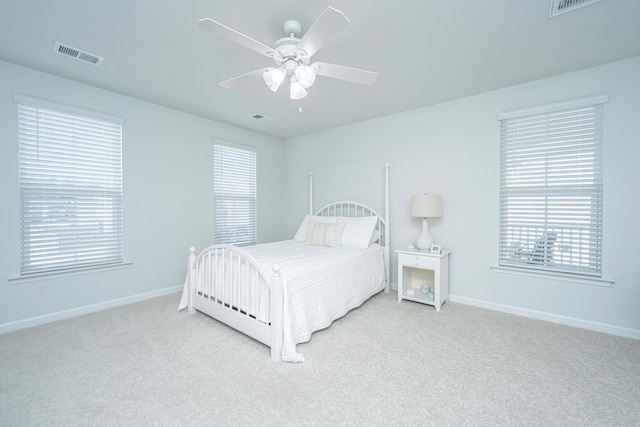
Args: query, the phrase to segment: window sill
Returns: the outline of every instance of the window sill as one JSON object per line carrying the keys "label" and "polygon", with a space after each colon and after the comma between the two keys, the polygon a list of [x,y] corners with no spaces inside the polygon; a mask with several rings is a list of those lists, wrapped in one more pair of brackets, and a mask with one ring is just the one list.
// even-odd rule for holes
{"label": "window sill", "polygon": [[509,274],[532,277],[564,281],[605,287],[609,287],[615,282],[614,279],[588,276],[584,276],[552,272],[543,272],[510,267],[490,266],[491,270],[497,273]]}
{"label": "window sill", "polygon": [[113,264],[81,268],[77,269],[53,272],[46,272],[23,275],[19,275],[9,276],[8,279],[9,283],[14,284],[26,283],[30,282],[46,280],[79,275],[88,274],[104,271],[109,271],[127,268],[133,264],[129,261],[123,261],[125,262]]}

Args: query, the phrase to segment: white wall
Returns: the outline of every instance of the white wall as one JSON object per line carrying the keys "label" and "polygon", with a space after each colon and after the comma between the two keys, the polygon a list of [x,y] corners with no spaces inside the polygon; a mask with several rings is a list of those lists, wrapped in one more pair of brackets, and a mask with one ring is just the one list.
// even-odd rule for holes
{"label": "white wall", "polygon": [[[450,262],[450,289],[452,300],[640,338],[640,263],[637,259],[640,230],[637,219],[640,208],[640,196],[635,187],[640,181],[640,146],[637,129],[640,116],[640,57],[547,79],[293,139],[285,142],[285,236],[292,235],[306,210],[306,174],[313,170],[316,184],[316,207],[337,199],[360,200],[383,212],[383,164],[389,162],[391,166],[391,203],[392,249],[404,248],[419,233],[420,221],[409,216],[411,194],[441,193],[444,206],[444,217],[430,221],[430,229],[436,240],[452,251]],[[497,112],[588,96],[607,93],[611,99],[605,107],[604,178],[604,276],[615,279],[615,284],[606,287],[496,273],[489,268],[497,263],[499,190],[499,123],[496,118]],[[393,282],[397,276],[394,257]]]}
{"label": "white wall", "polygon": [[[281,220],[283,173],[283,141],[236,128],[7,63],[0,62],[0,198],[2,205],[0,212],[0,331],[76,314],[142,297],[173,291],[184,281],[188,248],[192,245],[200,249],[212,242],[213,233],[212,168],[212,137],[256,147],[258,151],[259,241],[273,241],[279,236]],[[19,273],[19,231],[17,105],[12,101],[15,92],[122,117],[125,121],[123,132],[124,248],[126,259],[133,263],[129,268],[25,283],[8,282],[8,277]]]}

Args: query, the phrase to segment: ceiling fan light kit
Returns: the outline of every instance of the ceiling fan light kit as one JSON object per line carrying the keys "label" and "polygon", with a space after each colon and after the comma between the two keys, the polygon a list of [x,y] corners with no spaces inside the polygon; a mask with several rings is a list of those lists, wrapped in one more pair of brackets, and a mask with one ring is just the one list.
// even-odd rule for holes
{"label": "ceiling fan light kit", "polygon": [[290,80],[290,98],[293,100],[297,100],[302,99],[308,95],[308,93],[304,87],[296,80],[294,76],[292,76]]}
{"label": "ceiling fan light kit", "polygon": [[314,84],[317,75],[329,77],[366,85],[371,85],[377,79],[377,73],[339,65],[317,62],[310,65],[310,59],[325,43],[348,25],[349,21],[342,12],[329,6],[325,10],[304,35],[300,38],[302,28],[299,22],[291,20],[285,22],[283,28],[286,37],[279,39],[272,48],[207,17],[198,21],[199,27],[246,47],[272,59],[278,68],[264,68],[218,83],[221,87],[230,89],[247,82],[261,77],[269,89],[276,93],[286,76],[290,76],[290,98],[296,101],[305,97],[309,94],[306,90]]}
{"label": "ceiling fan light kit", "polygon": [[314,84],[316,77],[316,70],[314,67],[306,65],[299,65],[295,70],[295,76],[298,82],[305,88],[309,88]]}
{"label": "ceiling fan light kit", "polygon": [[279,68],[271,68],[263,73],[263,79],[266,85],[274,92],[276,92],[284,80],[284,79],[287,74],[286,70]]}

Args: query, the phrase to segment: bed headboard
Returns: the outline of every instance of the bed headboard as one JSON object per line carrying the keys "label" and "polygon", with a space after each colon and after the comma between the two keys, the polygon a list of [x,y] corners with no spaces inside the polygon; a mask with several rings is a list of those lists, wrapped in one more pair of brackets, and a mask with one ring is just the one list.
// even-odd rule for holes
{"label": "bed headboard", "polygon": [[384,195],[385,207],[385,213],[383,217],[373,209],[361,203],[352,201],[340,201],[331,203],[323,207],[314,213],[313,210],[313,173],[309,174],[309,213],[321,216],[363,217],[368,217],[373,216],[377,218],[376,225],[376,229],[379,233],[379,243],[384,249],[386,276],[386,283],[385,292],[389,292],[390,286],[390,238],[389,215],[389,163],[385,164],[385,191]]}

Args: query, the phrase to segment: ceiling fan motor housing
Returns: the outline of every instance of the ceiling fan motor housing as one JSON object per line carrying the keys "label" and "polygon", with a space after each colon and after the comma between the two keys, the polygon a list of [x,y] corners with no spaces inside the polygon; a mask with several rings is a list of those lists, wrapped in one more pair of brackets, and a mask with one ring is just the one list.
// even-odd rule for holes
{"label": "ceiling fan motor housing", "polygon": [[289,72],[298,65],[309,65],[309,58],[305,51],[296,49],[301,39],[299,38],[302,32],[301,24],[298,21],[290,20],[284,23],[283,30],[286,35],[286,37],[277,40],[274,45],[274,49],[278,54],[279,57],[274,57],[275,63],[279,66],[285,63],[285,67]]}
{"label": "ceiling fan motor housing", "polygon": [[279,67],[284,63],[295,61],[298,64],[308,65],[310,61],[305,52],[297,49],[297,45],[301,40],[295,37],[285,37],[276,41],[274,48],[278,54],[279,57],[274,57],[275,62]]}

